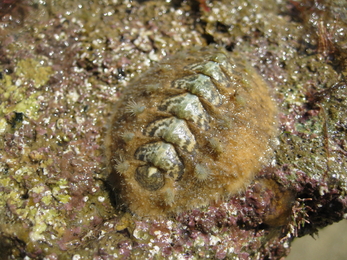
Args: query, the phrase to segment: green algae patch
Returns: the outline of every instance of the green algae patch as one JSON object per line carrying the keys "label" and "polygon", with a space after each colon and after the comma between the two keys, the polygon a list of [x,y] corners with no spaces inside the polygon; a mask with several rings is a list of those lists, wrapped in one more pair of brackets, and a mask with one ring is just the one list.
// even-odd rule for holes
{"label": "green algae patch", "polygon": [[32,230],[29,235],[32,241],[36,241],[45,239],[45,234],[44,233],[48,227],[48,226],[52,226],[53,228],[56,232],[61,234],[61,225],[66,225],[63,223],[57,222],[57,220],[59,216],[60,215],[58,211],[54,209],[50,209],[46,210],[45,209],[42,209],[38,210],[34,210],[32,211],[33,215],[31,216],[32,218],[33,225]]}
{"label": "green algae patch", "polygon": [[12,77],[9,75],[5,75],[4,79],[0,80],[0,98],[4,101],[0,105],[0,117],[3,117],[11,112],[22,113],[34,119],[38,118],[37,117],[37,112],[39,109],[39,102],[36,98],[41,94],[36,91],[28,95],[26,92],[27,91],[26,87],[22,87],[21,85],[17,85],[12,83]]}
{"label": "green algae patch", "polygon": [[12,175],[13,179],[19,183],[23,181],[23,179],[28,178],[30,175],[30,178],[33,178],[32,181],[35,181],[36,184],[39,180],[36,180],[33,176],[34,172],[35,174],[35,169],[31,167],[24,166],[14,172],[14,175]]}
{"label": "green algae patch", "polygon": [[16,74],[20,77],[22,77],[27,80],[32,80],[34,83],[34,88],[38,88],[46,84],[50,77],[54,72],[52,68],[48,66],[42,66],[40,61],[35,60],[30,58],[28,59],[21,60],[17,63]]}
{"label": "green algae patch", "polygon": [[0,99],[4,101],[0,105],[0,117],[12,112],[22,113],[31,118],[37,119],[37,113],[40,107],[38,97],[41,93],[37,89],[46,84],[50,78],[54,73],[53,69],[49,66],[45,66],[41,65],[42,62],[37,60],[28,58],[29,59],[18,60],[14,74],[8,75],[4,75],[0,82]]}
{"label": "green algae patch", "polygon": [[1,118],[0,121],[0,134],[3,134],[6,130],[7,125],[8,125],[5,119],[3,118]]}
{"label": "green algae patch", "polygon": [[[12,227],[7,227],[2,231],[7,232],[11,232],[11,228],[18,225],[24,225],[26,229],[25,234],[21,232],[21,228],[18,229],[17,235],[18,239],[24,240],[27,243],[36,246],[36,241],[47,240],[47,230],[51,230],[57,237],[61,237],[64,233],[66,226],[65,221],[61,219],[61,212],[59,209],[52,207],[52,202],[54,202],[52,193],[47,186],[40,185],[36,182],[41,182],[40,178],[37,178],[34,168],[24,166],[18,169],[10,168],[8,174],[4,164],[2,168],[0,165],[0,168],[4,174],[0,175],[0,186],[5,190],[0,193],[1,198],[0,202],[0,206],[11,208],[10,213],[16,221],[12,223]],[[67,180],[60,179],[57,188],[57,194],[62,192],[59,190],[66,188]],[[69,201],[69,196],[65,194],[61,194],[63,198],[58,197],[59,201],[64,203]],[[23,188],[19,183],[27,182],[30,180],[32,188]],[[25,195],[25,194],[30,194],[28,200]]]}
{"label": "green algae patch", "polygon": [[57,182],[55,187],[53,187],[52,192],[53,196],[60,202],[64,204],[69,202],[71,198],[70,195],[67,194],[67,192],[66,188],[68,188],[68,181],[65,179],[59,179],[59,181]]}

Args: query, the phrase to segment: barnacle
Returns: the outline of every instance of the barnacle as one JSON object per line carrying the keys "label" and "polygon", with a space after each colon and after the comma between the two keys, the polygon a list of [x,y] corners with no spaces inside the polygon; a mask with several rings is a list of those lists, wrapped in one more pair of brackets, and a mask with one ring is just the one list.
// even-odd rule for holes
{"label": "barnacle", "polygon": [[[121,204],[127,206],[129,210],[139,215],[158,215],[175,213],[209,204],[212,201],[225,198],[242,190],[262,167],[269,162],[273,153],[273,142],[277,134],[276,118],[277,110],[267,85],[254,69],[235,53],[230,54],[220,48],[207,47],[179,53],[159,63],[140,77],[124,91],[122,98],[117,102],[106,142],[108,156],[111,163],[110,172],[110,180]],[[120,157],[125,159],[120,162],[114,159]]]}

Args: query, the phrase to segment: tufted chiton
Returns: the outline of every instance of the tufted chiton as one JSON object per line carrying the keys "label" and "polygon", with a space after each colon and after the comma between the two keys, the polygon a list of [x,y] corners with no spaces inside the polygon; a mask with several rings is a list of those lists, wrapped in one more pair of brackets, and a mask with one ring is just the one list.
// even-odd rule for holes
{"label": "tufted chiton", "polygon": [[276,120],[277,108],[271,96],[267,85],[254,69],[234,53],[227,53],[223,48],[207,47],[181,52],[163,60],[141,76],[132,84],[127,87],[119,101],[115,104],[114,113],[106,142],[107,152],[110,164],[110,183],[114,188],[120,205],[124,205],[132,212],[141,216],[170,214],[202,206],[231,195],[241,190],[264,165],[268,163],[273,153],[272,145],[277,133],[277,125]]}

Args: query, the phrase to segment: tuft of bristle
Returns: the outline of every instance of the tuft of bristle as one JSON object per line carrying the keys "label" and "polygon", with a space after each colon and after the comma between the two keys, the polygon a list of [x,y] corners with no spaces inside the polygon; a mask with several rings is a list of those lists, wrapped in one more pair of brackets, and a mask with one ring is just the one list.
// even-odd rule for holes
{"label": "tuft of bristle", "polygon": [[223,116],[221,118],[217,119],[217,126],[218,130],[229,130],[233,128],[233,124],[232,119],[229,118],[231,117]]}
{"label": "tuft of bristle", "polygon": [[199,182],[203,182],[207,181],[210,176],[212,175],[210,170],[205,166],[201,164],[197,164],[195,167],[194,171],[194,175],[195,179]]}
{"label": "tuft of bristle", "polygon": [[166,206],[170,206],[170,208],[173,204],[174,206],[175,198],[175,194],[173,190],[169,188],[163,191],[163,201]]}
{"label": "tuft of bristle", "polygon": [[123,140],[127,143],[131,141],[135,136],[135,134],[131,132],[127,131],[125,132],[121,135],[121,136]]}
{"label": "tuft of bristle", "polygon": [[159,84],[150,84],[146,86],[146,93],[148,94],[152,94],[156,92],[159,88]]}
{"label": "tuft of bristle", "polygon": [[126,106],[125,109],[125,111],[129,114],[133,116],[137,116],[145,111],[145,106],[140,103],[135,102],[137,101],[131,100],[130,100]]}
{"label": "tuft of bristle", "polygon": [[120,160],[116,160],[116,162],[115,169],[118,173],[123,174],[128,170],[130,166],[128,162],[123,160],[124,159],[118,159]]}
{"label": "tuft of bristle", "polygon": [[224,150],[224,147],[221,140],[215,137],[212,137],[209,141],[209,145],[213,152],[217,154],[221,154]]}

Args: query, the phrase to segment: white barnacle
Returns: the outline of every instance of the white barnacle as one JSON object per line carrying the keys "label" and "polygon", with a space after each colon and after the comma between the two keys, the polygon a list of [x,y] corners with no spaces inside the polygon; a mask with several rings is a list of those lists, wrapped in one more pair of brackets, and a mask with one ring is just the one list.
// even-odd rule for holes
{"label": "white barnacle", "polygon": [[140,114],[145,110],[145,106],[144,105],[133,100],[130,100],[126,106],[125,109],[125,111],[133,116],[136,116]]}

